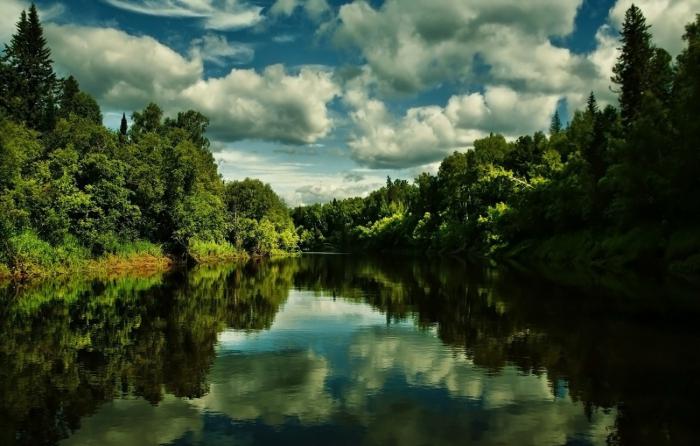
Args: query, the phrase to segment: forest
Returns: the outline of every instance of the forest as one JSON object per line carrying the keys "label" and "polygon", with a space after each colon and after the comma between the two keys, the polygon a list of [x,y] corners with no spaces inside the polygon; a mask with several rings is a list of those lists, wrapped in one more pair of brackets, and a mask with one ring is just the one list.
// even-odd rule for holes
{"label": "forest", "polygon": [[119,132],[103,127],[101,110],[94,98],[82,91],[75,77],[59,78],[55,72],[37,10],[34,5],[21,14],[16,31],[0,59],[0,222],[0,274],[24,277],[66,272],[82,268],[91,260],[138,261],[169,256],[173,259],[198,262],[252,255],[279,254],[296,250],[297,236],[287,207],[269,186],[256,180],[224,182],[219,174],[206,135],[208,119],[197,111],[187,110],[169,118],[153,103],[133,113],[131,127],[124,115]]}
{"label": "forest", "polygon": [[651,30],[638,6],[628,8],[620,36],[620,52],[611,81],[620,106],[600,106],[591,91],[585,109],[575,112],[566,126],[555,111],[548,134],[538,132],[509,141],[497,133],[475,141],[473,150],[454,153],[443,160],[436,175],[423,173],[413,182],[388,178],[385,186],[363,198],[354,198],[295,208],[292,213],[303,250],[358,250],[426,251],[437,253],[466,254],[562,264],[574,264],[612,269],[662,267],[681,273],[697,273],[700,269],[700,123],[700,15],[684,29],[685,48],[674,61],[668,52],[654,44]]}
{"label": "forest", "polygon": [[663,266],[680,273],[700,273],[700,120],[700,14],[684,31],[685,48],[674,61],[668,52],[654,44],[651,31],[640,9],[633,5],[626,13],[620,39],[620,52],[611,81],[619,97],[619,106],[599,106],[593,91],[584,110],[575,111],[566,125],[555,111],[548,134],[538,132],[510,141],[497,133],[475,141],[472,150],[454,153],[443,160],[437,174],[423,173],[412,182],[387,178],[387,185],[365,196],[290,209],[270,187],[255,179],[227,182],[219,175],[206,133],[209,119],[195,110],[186,110],[169,117],[153,102],[131,116],[131,125],[124,115],[119,131],[105,128],[99,106],[73,76],[58,78],[35,6],[19,18],[17,29],[0,60],[0,275],[24,277],[76,270],[93,261],[168,258],[178,261],[201,262],[252,255],[263,256],[303,251],[386,251],[470,255],[619,268]]}

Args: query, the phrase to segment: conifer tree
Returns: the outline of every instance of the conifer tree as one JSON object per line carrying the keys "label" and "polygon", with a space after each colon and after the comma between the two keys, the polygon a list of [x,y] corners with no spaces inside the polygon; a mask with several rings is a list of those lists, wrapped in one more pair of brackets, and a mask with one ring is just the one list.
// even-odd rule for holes
{"label": "conifer tree", "polygon": [[550,135],[555,135],[561,132],[562,128],[562,125],[558,110],[555,110],[555,112],[552,118],[550,126]]}
{"label": "conifer tree", "polygon": [[123,113],[120,126],[120,134],[122,137],[126,137],[128,129],[128,125],[125,113]]}
{"label": "conifer tree", "polygon": [[599,110],[598,107],[596,98],[593,92],[591,91],[588,98],[587,103],[587,111],[590,116],[594,118]]}
{"label": "conifer tree", "polygon": [[55,92],[57,84],[56,77],[52,66],[51,53],[43,32],[36,7],[33,3],[28,14],[23,11],[17,26],[17,31],[13,36],[9,45],[6,45],[2,61],[6,68],[2,87],[10,94],[3,105],[8,113],[17,120],[25,122],[29,127],[46,130],[52,125],[52,118],[55,114]]}
{"label": "conifer tree", "polygon": [[649,78],[650,62],[655,53],[651,41],[650,26],[646,24],[646,20],[639,8],[633,4],[626,12],[621,34],[622,42],[621,52],[617,62],[613,69],[614,74],[611,80],[620,86],[619,99],[623,124],[627,127],[633,122],[641,105],[644,92],[649,86]]}

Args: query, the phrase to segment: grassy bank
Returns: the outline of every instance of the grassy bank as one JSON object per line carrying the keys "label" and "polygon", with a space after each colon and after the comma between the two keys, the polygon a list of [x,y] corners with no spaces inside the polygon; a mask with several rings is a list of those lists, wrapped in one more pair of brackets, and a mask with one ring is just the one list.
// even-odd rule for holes
{"label": "grassy bank", "polygon": [[95,257],[91,252],[70,239],[58,245],[51,245],[29,231],[9,239],[0,255],[0,280],[14,280],[23,281],[77,274],[93,277],[110,277],[127,275],[146,276],[167,270],[178,264],[195,263],[212,263],[244,259],[249,258],[246,253],[236,249],[228,243],[214,243],[195,240],[191,242],[185,255],[175,257],[166,253],[163,246],[145,241],[126,242],[117,244],[107,252]]}

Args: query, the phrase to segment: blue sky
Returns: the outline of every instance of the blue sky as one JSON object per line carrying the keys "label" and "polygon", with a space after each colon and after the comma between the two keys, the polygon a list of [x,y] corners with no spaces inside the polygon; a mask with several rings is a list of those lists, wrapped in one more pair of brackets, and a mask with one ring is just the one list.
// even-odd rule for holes
{"label": "blue sky", "polygon": [[[63,75],[74,74],[102,106],[107,126],[116,126],[122,112],[131,113],[153,100],[171,114],[184,109],[197,109],[210,117],[212,146],[225,179],[256,177],[270,183],[291,205],[364,194],[382,184],[387,175],[409,179],[424,171],[435,171],[441,158],[455,150],[468,150],[475,139],[497,131],[510,138],[546,128],[555,108],[565,117],[582,104],[589,91],[594,90],[601,101],[615,103],[609,87],[610,70],[617,54],[617,31],[630,0],[382,0],[362,1],[318,0],[38,0],[57,70]],[[680,51],[682,28],[700,9],[700,0],[639,0],[659,45],[676,54]],[[4,0],[0,6],[0,39],[8,39],[20,10],[29,5],[25,0]]]}

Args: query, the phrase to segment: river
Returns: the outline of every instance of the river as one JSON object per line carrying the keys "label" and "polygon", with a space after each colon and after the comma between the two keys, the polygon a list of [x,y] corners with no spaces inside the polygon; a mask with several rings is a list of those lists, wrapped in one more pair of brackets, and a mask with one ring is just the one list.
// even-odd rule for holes
{"label": "river", "polygon": [[306,255],[301,257],[170,272],[157,276],[99,280],[64,279],[0,291],[0,445],[424,445],[631,445],[694,444],[700,434],[696,405],[700,398],[700,296],[691,284],[666,278],[606,278],[557,273],[556,283],[540,274],[468,264],[455,259]]}

